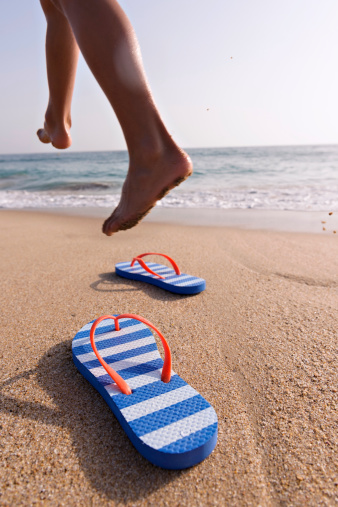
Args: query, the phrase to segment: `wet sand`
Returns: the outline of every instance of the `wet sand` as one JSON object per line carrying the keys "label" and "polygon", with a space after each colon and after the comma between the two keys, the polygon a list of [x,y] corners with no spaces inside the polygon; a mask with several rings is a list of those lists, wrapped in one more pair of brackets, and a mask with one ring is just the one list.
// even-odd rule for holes
{"label": "wet sand", "polygon": [[[338,234],[316,234],[203,226],[144,223],[132,230],[107,238],[100,231],[101,219],[95,218],[11,211],[0,211],[1,263],[1,352],[0,373],[1,395],[1,442],[0,505],[190,505],[261,505],[336,505],[338,501],[337,405]],[[194,468],[182,471],[166,471],[153,466],[137,453],[101,397],[77,371],[71,357],[71,340],[83,325],[101,314],[123,312],[137,313],[152,321],[163,333],[172,348],[174,370],[201,393],[215,408],[219,421],[218,443],[212,455]],[[183,271],[207,279],[207,291],[195,296],[184,297],[167,293],[158,288],[116,277],[113,265],[149,250],[165,252],[176,260]]]}

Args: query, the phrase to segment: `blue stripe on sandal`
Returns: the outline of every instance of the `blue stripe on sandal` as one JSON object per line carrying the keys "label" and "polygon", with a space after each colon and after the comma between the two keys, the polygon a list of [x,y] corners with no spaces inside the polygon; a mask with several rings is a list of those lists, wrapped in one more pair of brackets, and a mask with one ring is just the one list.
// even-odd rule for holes
{"label": "blue stripe on sandal", "polygon": [[[129,318],[120,318],[118,327],[115,315],[109,319],[103,317],[94,323],[97,331],[96,337],[98,357],[93,349],[95,327],[92,332],[92,343],[90,336],[91,322],[83,327],[74,337],[72,345],[73,360],[77,368],[84,376],[101,394],[115,415],[136,449],[147,459],[155,465],[168,469],[183,469],[197,464],[211,453],[217,443],[217,416],[210,404],[194,389],[170,369],[172,362],[168,363],[171,375],[170,381],[162,380],[167,360],[167,349],[164,363],[161,358],[152,332],[143,322],[150,324],[143,318],[141,323],[138,316],[130,315]],[[132,394],[124,394],[108,373],[109,367],[129,385]],[[164,341],[162,335],[152,326]]]}

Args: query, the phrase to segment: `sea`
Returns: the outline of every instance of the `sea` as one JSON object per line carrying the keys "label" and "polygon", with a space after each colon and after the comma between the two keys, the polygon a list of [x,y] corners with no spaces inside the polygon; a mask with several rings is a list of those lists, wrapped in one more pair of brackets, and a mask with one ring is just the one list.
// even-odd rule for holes
{"label": "sea", "polygon": [[[331,211],[338,210],[338,145],[315,145],[308,146],[248,147],[238,148],[195,148],[186,150],[194,164],[194,175],[158,203],[159,207],[170,208],[256,209],[264,210]],[[54,151],[47,154],[12,154],[0,155],[0,208],[9,209],[38,208],[113,208],[118,204],[122,186],[128,167],[128,151],[73,152]]]}

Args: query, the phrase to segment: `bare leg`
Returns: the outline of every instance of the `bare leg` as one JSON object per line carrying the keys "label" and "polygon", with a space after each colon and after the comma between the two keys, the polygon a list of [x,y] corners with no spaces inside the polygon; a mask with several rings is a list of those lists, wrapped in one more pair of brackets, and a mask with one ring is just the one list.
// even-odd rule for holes
{"label": "bare leg", "polygon": [[41,142],[46,143],[52,143],[54,147],[61,149],[68,148],[71,144],[71,138],[69,132],[71,125],[71,102],[73,93],[79,50],[71,28],[67,19],[61,11],[55,7],[51,0],[40,0],[43,9],[47,20],[46,49],[47,70],[49,90],[49,101],[45,116],[44,128],[38,130],[37,134]]}
{"label": "bare leg", "polygon": [[122,128],[128,148],[130,161],[127,177],[123,187],[120,203],[109,218],[103,223],[103,233],[110,235],[119,230],[129,229],[138,223],[163,196],[172,188],[192,174],[192,165],[189,158],[174,142],[165,127],[153,100],[151,92],[144,73],[141,56],[137,40],[131,24],[116,0],[54,0],[67,18],[83,55],[114,110]]}

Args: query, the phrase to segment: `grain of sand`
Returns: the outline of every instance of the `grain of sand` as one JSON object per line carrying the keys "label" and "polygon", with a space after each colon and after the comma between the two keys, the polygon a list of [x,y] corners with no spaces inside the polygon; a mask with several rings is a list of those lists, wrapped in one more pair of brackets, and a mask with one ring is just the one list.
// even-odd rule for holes
{"label": "grain of sand", "polygon": [[[337,417],[338,240],[336,236],[241,230],[228,228],[177,226],[145,223],[132,230],[107,238],[100,233],[100,219],[2,211],[0,228],[2,257],[1,266],[1,422],[1,475],[0,504],[6,506],[29,505],[100,506],[109,505],[204,506],[208,505],[253,506],[296,505],[317,506],[338,504]],[[166,471],[153,466],[137,453],[101,397],[77,371],[71,357],[71,340],[83,325],[103,313],[135,312],[149,319],[162,331],[172,349],[174,370],[201,393],[215,408],[219,421],[218,443],[212,455],[200,464],[185,471]],[[165,252],[177,260],[183,271],[206,278],[207,291],[192,297],[173,295],[154,287],[114,276],[114,264],[149,250]]]}

